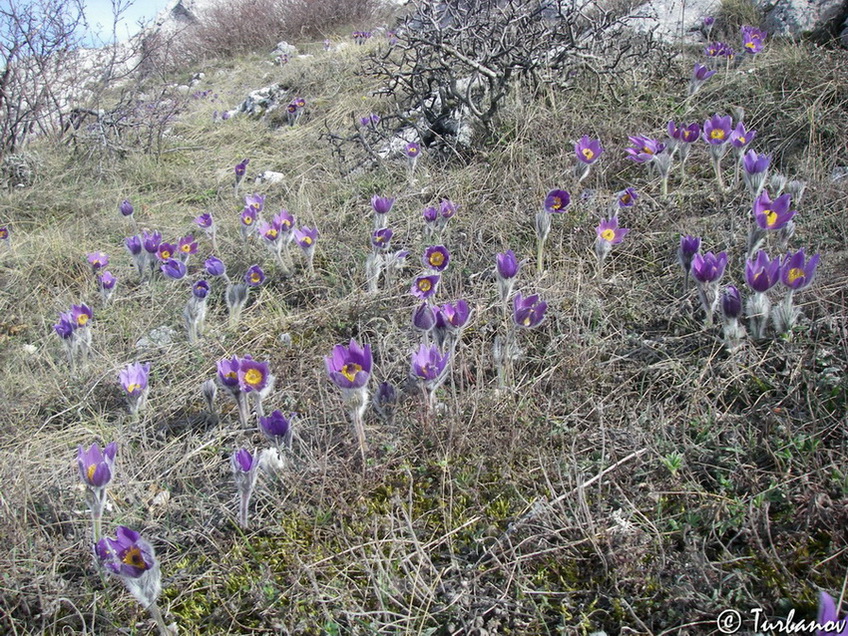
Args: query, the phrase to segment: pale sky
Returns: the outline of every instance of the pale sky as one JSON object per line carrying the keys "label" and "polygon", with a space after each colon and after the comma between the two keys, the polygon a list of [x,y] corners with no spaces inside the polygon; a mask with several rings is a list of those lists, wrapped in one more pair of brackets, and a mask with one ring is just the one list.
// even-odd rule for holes
{"label": "pale sky", "polygon": [[[149,23],[169,2],[169,0],[133,0],[128,8],[122,15],[122,22],[118,24],[117,36],[118,40],[124,40],[139,31],[138,20],[143,19]],[[83,0],[86,7],[86,14],[93,40],[109,41],[112,37],[111,33],[113,18],[112,0]],[[121,0],[122,4],[127,4],[127,0]]]}

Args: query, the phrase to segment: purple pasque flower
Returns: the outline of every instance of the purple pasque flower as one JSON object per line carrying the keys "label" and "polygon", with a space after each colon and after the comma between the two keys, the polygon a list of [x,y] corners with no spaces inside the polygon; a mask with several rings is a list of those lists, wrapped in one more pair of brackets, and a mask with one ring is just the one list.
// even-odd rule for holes
{"label": "purple pasque flower", "polygon": [[756,292],[761,293],[765,292],[776,284],[780,277],[780,258],[770,259],[766,253],[760,250],[755,259],[746,261],[745,275],[747,284]]}
{"label": "purple pasque flower", "polygon": [[198,248],[198,244],[194,239],[193,235],[189,234],[179,239],[177,246],[177,250],[181,257],[186,257],[197,252]]}
{"label": "purple pasque flower", "polygon": [[424,266],[436,272],[441,272],[445,270],[450,261],[450,254],[446,247],[442,245],[432,246],[426,248],[422,259]]}
{"label": "purple pasque flower", "polygon": [[238,374],[240,363],[239,357],[234,357],[229,359],[223,358],[217,362],[217,378],[220,385],[235,395],[239,392],[239,381]]}
{"label": "purple pasque flower", "polygon": [[333,350],[332,355],[325,357],[325,364],[330,380],[340,388],[344,390],[353,389],[359,389],[366,386],[370,377],[373,360],[370,345],[361,346],[352,338],[348,346],[336,345]]}
{"label": "purple pasque flower", "polygon": [[412,323],[414,328],[423,332],[428,332],[436,325],[436,316],[433,309],[429,303],[423,301],[414,311],[412,317]]}
{"label": "purple pasque flower", "polygon": [[294,236],[296,241],[301,248],[306,251],[314,249],[316,240],[320,235],[317,229],[312,229],[307,226],[303,226],[300,228],[294,230]]}
{"label": "purple pasque flower", "polygon": [[107,537],[100,540],[96,546],[96,554],[102,566],[111,572],[124,578],[138,579],[148,571],[153,570],[157,564],[152,546],[141,538],[139,534],[124,526],[118,526],[115,539]]}
{"label": "purple pasque flower", "polygon": [[232,463],[234,471],[245,473],[249,473],[254,467],[254,458],[248,450],[241,448],[233,453],[232,458]]}
{"label": "purple pasque flower", "polygon": [[785,194],[778,197],[772,202],[768,190],[763,190],[761,194],[755,199],[752,210],[756,222],[759,227],[764,230],[779,230],[785,227],[797,213],[797,211],[789,209],[791,202],[791,195]]}
{"label": "purple pasque flower", "polygon": [[138,236],[133,236],[127,237],[124,241],[126,248],[132,256],[137,256],[141,254],[143,247],[141,238]]}
{"label": "purple pasque flower", "polygon": [[793,291],[799,291],[811,285],[815,277],[816,272],[820,259],[820,255],[816,254],[807,261],[803,248],[794,253],[789,253],[784,256],[781,266],[780,273],[780,278],[784,285]]}
{"label": "purple pasque flower", "polygon": [[192,292],[193,296],[199,300],[204,300],[208,296],[210,289],[209,283],[205,280],[198,280],[192,287]]}
{"label": "purple pasque flower", "polygon": [[419,276],[415,278],[411,287],[411,293],[418,298],[424,300],[433,296],[437,291],[440,280],[440,274],[433,274],[431,275]]}
{"label": "purple pasque flower", "polygon": [[725,318],[736,319],[740,317],[742,310],[742,302],[739,290],[734,285],[727,285],[722,293],[720,303],[722,314]]}
{"label": "purple pasque flower", "polygon": [[94,272],[96,272],[101,269],[107,267],[109,263],[109,257],[105,253],[101,252],[95,252],[87,254],[87,259],[92,268]]}
{"label": "purple pasque flower", "polygon": [[57,324],[53,325],[53,328],[57,335],[64,340],[68,340],[72,338],[77,327],[69,311],[66,313],[61,313]]}
{"label": "purple pasque flower", "polygon": [[124,392],[129,396],[138,397],[148,389],[148,382],[150,366],[149,363],[134,363],[129,365],[120,371],[118,377]]}
{"label": "purple pasque flower", "polygon": [[223,276],[226,272],[226,266],[219,258],[212,256],[205,261],[204,266],[207,273],[212,276]]}
{"label": "purple pasque flower", "polygon": [[105,270],[100,273],[98,277],[98,281],[100,288],[106,290],[110,290],[114,289],[117,279],[113,276],[111,272]]}
{"label": "purple pasque flower", "polygon": [[359,118],[359,122],[362,127],[376,126],[381,120],[380,116],[373,113]]}
{"label": "purple pasque flower", "polygon": [[259,265],[251,265],[245,274],[244,279],[245,283],[253,287],[259,286],[264,282],[266,277],[263,271]]}
{"label": "purple pasque flower", "polygon": [[269,243],[276,243],[280,238],[280,228],[274,223],[263,222],[258,225],[259,233],[263,239]]}
{"label": "purple pasque flower", "polygon": [[411,159],[417,158],[420,153],[421,148],[419,144],[414,142],[406,144],[404,152],[406,156]]}
{"label": "purple pasque flower", "polygon": [[513,320],[516,325],[523,328],[533,328],[539,325],[544,318],[548,306],[546,302],[541,300],[538,295],[532,295],[524,298],[520,293],[517,293],[514,300],[513,309]]}
{"label": "purple pasque flower", "polygon": [[636,190],[633,187],[629,187],[624,190],[617,193],[616,198],[618,207],[622,209],[633,207],[639,196]]}
{"label": "purple pasque flower", "polygon": [[456,213],[459,207],[459,205],[448,199],[442,199],[439,204],[439,214],[442,222],[445,222],[453,217]]}
{"label": "purple pasque flower", "polygon": [[821,590],[819,597],[819,604],[816,623],[821,628],[816,632],[816,636],[848,636],[848,614],[844,614],[840,619],[836,603],[830,595]]}
{"label": "purple pasque flower", "polygon": [[745,124],[740,121],[730,135],[729,141],[733,147],[740,151],[752,142],[755,138],[757,134],[757,130],[750,130],[746,129]]}
{"label": "purple pasque flower", "polygon": [[264,208],[265,196],[255,193],[254,194],[248,195],[244,198],[246,208],[249,208],[254,210],[258,213],[262,212]]}
{"label": "purple pasque flower", "polygon": [[496,273],[499,278],[506,279],[512,279],[516,277],[520,269],[520,265],[513,250],[507,250],[506,252],[497,254],[496,259]]}
{"label": "purple pasque flower", "polygon": [[712,42],[707,45],[704,50],[704,54],[708,57],[720,57],[731,58],[736,54],[733,48],[727,44],[722,42],[716,41],[717,42]]}
{"label": "purple pasque flower", "polygon": [[385,227],[384,228],[380,228],[374,231],[371,236],[371,243],[374,248],[378,250],[385,250],[389,249],[390,243],[393,236],[393,229]]}
{"label": "purple pasque flower", "polygon": [[70,314],[70,318],[76,329],[77,328],[83,328],[88,326],[88,324],[93,317],[93,313],[90,307],[84,304],[72,305]]}
{"label": "purple pasque flower", "polygon": [[771,155],[759,154],[753,150],[749,150],[743,155],[742,162],[744,172],[750,175],[764,173],[767,171],[770,165]]}
{"label": "purple pasque flower", "polygon": [[0,241],[9,241],[10,237],[10,232],[8,226],[0,226]]}
{"label": "purple pasque flower", "polygon": [[240,181],[245,175],[247,166],[251,160],[247,158],[236,164],[234,170],[236,179]]}
{"label": "purple pasque flower", "polygon": [[704,284],[717,282],[723,275],[727,262],[727,255],[724,251],[716,255],[712,252],[708,252],[702,255],[700,252],[693,256],[691,267],[691,272],[694,278],[699,282]]}
{"label": "purple pasque flower", "polygon": [[436,345],[428,346],[421,344],[418,350],[411,355],[411,365],[412,375],[417,379],[427,384],[435,384],[445,371],[450,357],[449,353],[442,354]]}
{"label": "purple pasque flower", "polygon": [[289,414],[287,418],[280,410],[274,410],[269,416],[263,417],[259,417],[260,431],[272,441],[279,445],[290,445],[292,433],[292,423],[294,418],[294,414]]}
{"label": "purple pasque flower", "polygon": [[128,217],[133,215],[134,209],[132,205],[129,200],[125,199],[124,201],[119,204],[119,211],[124,217]]}
{"label": "purple pasque flower", "polygon": [[211,229],[214,225],[214,221],[211,213],[204,213],[194,218],[194,223],[205,230]]}
{"label": "purple pasque flower", "polygon": [[763,49],[767,33],[753,26],[746,25],[741,27],[741,31],[743,46],[746,52],[753,55],[758,53]]}
{"label": "purple pasque flower", "polygon": [[694,237],[690,235],[683,235],[680,239],[680,243],[677,254],[679,263],[684,270],[685,276],[687,279],[690,272],[693,259],[700,249],[701,241],[700,237]]}
{"label": "purple pasque flower", "polygon": [[268,363],[255,361],[249,356],[240,359],[237,373],[240,392],[247,393],[254,391],[261,392],[269,385],[272,377]]}
{"label": "purple pasque flower", "polygon": [[283,209],[273,217],[273,223],[283,235],[289,235],[295,224],[295,218],[287,209]]}
{"label": "purple pasque flower", "polygon": [[439,218],[439,210],[436,208],[431,206],[423,209],[422,215],[425,223],[429,225],[433,224],[437,222]]}
{"label": "purple pasque flower", "polygon": [[637,135],[633,136],[627,136],[632,146],[624,150],[630,159],[637,163],[647,163],[653,160],[656,155],[665,149],[665,144],[644,135]]}
{"label": "purple pasque flower", "polygon": [[375,214],[383,215],[389,213],[395,201],[395,198],[389,197],[385,197],[374,195],[371,200],[372,208]]}
{"label": "purple pasque flower", "polygon": [[728,141],[732,130],[732,117],[728,115],[726,116],[721,116],[716,113],[705,121],[703,127],[703,137],[706,142],[712,145],[722,145]]}
{"label": "purple pasque flower", "polygon": [[161,232],[155,231],[149,233],[143,230],[142,235],[142,245],[146,252],[150,254],[157,254],[162,240]]}
{"label": "purple pasque flower", "polygon": [[566,190],[555,189],[548,192],[544,201],[543,206],[548,213],[563,213],[570,203],[571,199],[570,195]]}
{"label": "purple pasque flower", "polygon": [[176,245],[168,243],[160,243],[156,252],[157,257],[161,262],[165,262],[171,259],[176,255],[177,249]]}
{"label": "purple pasque flower", "polygon": [[93,488],[103,488],[112,480],[114,465],[117,449],[117,442],[111,442],[101,450],[98,444],[92,444],[87,451],[83,447],[78,445],[77,462],[81,478],[84,484]]}
{"label": "purple pasque flower", "polygon": [[184,278],[187,273],[187,268],[184,262],[177,259],[171,258],[161,265],[161,270],[165,276],[174,280],[178,280]]}
{"label": "purple pasque flower", "polygon": [[240,221],[243,231],[247,229],[252,229],[254,226],[257,219],[258,210],[250,206],[244,208],[240,215]]}
{"label": "purple pasque flower", "polygon": [[715,74],[717,72],[715,70],[711,70],[703,64],[696,63],[693,68],[692,79],[700,83],[704,82]]}
{"label": "purple pasque flower", "polygon": [[304,108],[306,106],[306,102],[305,98],[301,97],[296,97],[294,100],[295,105],[300,109]]}
{"label": "purple pasque flower", "polygon": [[240,496],[239,515],[239,523],[242,528],[248,528],[249,502],[258,477],[258,471],[261,461],[261,457],[254,457],[247,449],[241,448],[233,453],[231,457],[231,465],[237,490]]}
{"label": "purple pasque flower", "polygon": [[602,219],[600,223],[596,228],[597,240],[613,245],[620,243],[630,230],[626,228],[618,228],[618,216],[614,216],[609,219]]}
{"label": "purple pasque flower", "polygon": [[446,327],[451,330],[458,330],[465,327],[469,319],[471,311],[467,302],[463,298],[454,304],[446,303],[440,307],[440,315],[444,322]]}
{"label": "purple pasque flower", "polygon": [[595,139],[590,139],[588,135],[584,135],[579,141],[574,144],[574,148],[577,159],[584,164],[591,165],[600,157],[604,150],[601,146],[599,140]]}
{"label": "purple pasque flower", "polygon": [[689,144],[696,142],[700,137],[701,131],[701,127],[696,121],[680,129],[679,141]]}

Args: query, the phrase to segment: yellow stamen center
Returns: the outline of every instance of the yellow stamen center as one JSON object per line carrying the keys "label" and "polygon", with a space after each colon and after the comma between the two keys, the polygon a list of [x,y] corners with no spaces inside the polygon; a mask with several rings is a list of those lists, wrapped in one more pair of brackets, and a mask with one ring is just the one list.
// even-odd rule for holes
{"label": "yellow stamen center", "polygon": [[228,379],[237,379],[237,375],[236,372],[232,371],[226,373],[224,377]]}
{"label": "yellow stamen center", "polygon": [[312,238],[308,236],[305,236],[302,240],[302,242],[303,244],[308,246],[312,244],[313,242]]}
{"label": "yellow stamen center", "polygon": [[555,197],[554,196],[553,201],[552,209],[557,210],[561,208],[562,206],[562,199],[559,197]]}
{"label": "yellow stamen center", "polygon": [[171,255],[171,252],[166,250],[164,250],[161,252],[161,256],[163,260],[165,260],[170,259]]}
{"label": "yellow stamen center", "polygon": [[91,464],[87,469],[86,473],[89,481],[93,481],[94,475],[96,471],[97,465],[95,464]]}
{"label": "yellow stamen center", "polygon": [[348,363],[343,366],[340,372],[345,378],[351,382],[354,382],[356,377],[357,373],[363,370],[362,366],[356,363]]}
{"label": "yellow stamen center", "polygon": [[593,159],[595,155],[593,151],[589,148],[585,148],[581,151],[586,160],[591,160]]}
{"label": "yellow stamen center", "polygon": [[254,219],[250,216],[246,216],[242,218],[245,225],[249,225],[252,224],[253,220]]}
{"label": "yellow stamen center", "polygon": [[0,239],[6,239],[8,235],[8,231],[4,229],[5,230],[0,230]]}
{"label": "yellow stamen center", "polygon": [[523,321],[524,326],[530,326],[530,325],[532,321],[532,314],[530,313],[529,312],[527,316]]}
{"label": "yellow stamen center", "polygon": [[126,391],[129,393],[133,393],[137,391],[141,390],[142,387],[138,384],[134,383],[127,386]]}
{"label": "yellow stamen center", "polygon": [[746,137],[742,136],[739,136],[738,139],[739,143],[744,144],[745,144],[747,140]]}
{"label": "yellow stamen center", "polygon": [[147,569],[147,565],[144,560],[140,549],[136,546],[134,546],[128,550],[122,559],[124,564],[143,569]]}
{"label": "yellow stamen center", "polygon": [[773,210],[769,209],[763,212],[766,219],[766,223],[768,227],[772,227],[777,223],[778,217],[777,213]]}
{"label": "yellow stamen center", "polygon": [[632,198],[630,194],[625,194],[620,197],[620,202],[625,205],[629,204],[631,202]]}
{"label": "yellow stamen center", "polygon": [[254,368],[250,368],[245,374],[244,378],[246,383],[252,386],[257,385],[261,383],[263,379],[263,375],[261,371]]}
{"label": "yellow stamen center", "polygon": [[191,248],[190,244],[184,244],[181,248],[181,250],[185,253],[189,253],[191,249]]}
{"label": "yellow stamen center", "polygon": [[800,278],[805,278],[806,275],[804,270],[799,268],[791,268],[787,275],[787,279],[789,283],[793,283]]}
{"label": "yellow stamen center", "polygon": [[746,42],[744,46],[749,49],[754,49],[755,47],[755,42],[751,41],[752,42]]}
{"label": "yellow stamen center", "polygon": [[725,137],[725,130],[718,128],[716,128],[711,131],[710,136],[712,139],[723,140]]}
{"label": "yellow stamen center", "polygon": [[429,258],[430,264],[435,267],[439,267],[443,265],[445,260],[444,254],[440,252],[436,251],[431,254]]}
{"label": "yellow stamen center", "polygon": [[644,154],[653,155],[654,153],[653,149],[647,146],[643,146],[642,150]]}
{"label": "yellow stamen center", "polygon": [[432,288],[432,284],[429,279],[423,279],[418,282],[418,287],[420,291],[427,292]]}
{"label": "yellow stamen center", "polygon": [[259,274],[255,272],[251,274],[251,282],[256,283],[257,283],[261,282],[261,278]]}
{"label": "yellow stamen center", "polygon": [[615,234],[614,230],[610,229],[604,229],[600,234],[600,239],[610,242],[615,239]]}
{"label": "yellow stamen center", "polygon": [[77,319],[78,324],[79,326],[83,326],[87,324],[89,317],[85,314],[80,314]]}
{"label": "yellow stamen center", "polygon": [[275,238],[278,236],[278,232],[276,229],[272,228],[267,231],[266,236],[270,237],[271,238]]}

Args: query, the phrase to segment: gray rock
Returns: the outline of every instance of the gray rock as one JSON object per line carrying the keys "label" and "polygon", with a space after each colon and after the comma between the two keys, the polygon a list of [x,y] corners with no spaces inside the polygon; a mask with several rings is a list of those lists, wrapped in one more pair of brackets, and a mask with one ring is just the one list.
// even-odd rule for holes
{"label": "gray rock", "polygon": [[292,56],[297,55],[297,49],[295,46],[288,43],[284,41],[280,41],[276,46],[276,47],[270,56],[275,57],[283,55]]}
{"label": "gray rock", "polygon": [[771,34],[775,35],[796,37],[808,33],[826,29],[832,21],[838,18],[848,7],[846,0],[757,0],[757,7],[763,11],[764,17],[763,27]]}
{"label": "gray rock", "polygon": [[276,84],[252,91],[236,110],[240,113],[255,117],[261,117],[277,108],[287,98],[287,93],[280,84]]}
{"label": "gray rock", "polygon": [[649,0],[637,8],[629,17],[629,22],[635,30],[643,32],[653,32],[655,37],[669,42],[682,40],[689,43],[702,42],[701,30],[704,16],[715,16],[721,4],[720,0]]}
{"label": "gray rock", "polygon": [[284,182],[285,176],[283,173],[271,171],[264,171],[258,175],[255,179],[255,184],[275,184]]}
{"label": "gray rock", "polygon": [[136,347],[140,349],[162,347],[166,347],[172,344],[176,338],[176,334],[175,330],[168,326],[156,327],[136,342]]}

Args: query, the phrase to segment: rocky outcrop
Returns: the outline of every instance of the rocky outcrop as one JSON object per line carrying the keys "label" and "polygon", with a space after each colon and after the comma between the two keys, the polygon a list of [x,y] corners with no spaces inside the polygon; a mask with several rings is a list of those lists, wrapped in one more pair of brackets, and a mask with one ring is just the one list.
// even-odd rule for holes
{"label": "rocky outcrop", "polygon": [[757,0],[757,6],[763,12],[764,20],[763,27],[771,34],[781,36],[789,36],[796,37],[809,33],[826,31],[832,28],[834,20],[844,16],[848,6],[847,0]]}
{"label": "rocky outcrop", "polygon": [[645,32],[652,32],[654,37],[670,42],[683,41],[692,43],[704,41],[701,32],[704,17],[717,15],[721,4],[720,0],[649,0],[637,8],[630,17],[630,23],[635,29]]}

